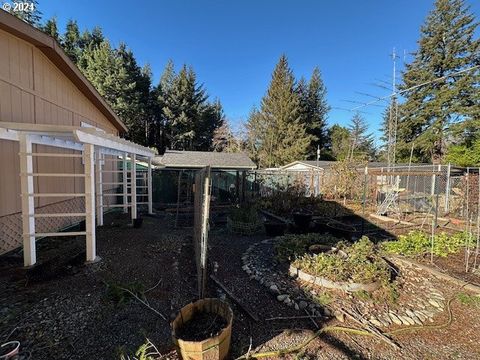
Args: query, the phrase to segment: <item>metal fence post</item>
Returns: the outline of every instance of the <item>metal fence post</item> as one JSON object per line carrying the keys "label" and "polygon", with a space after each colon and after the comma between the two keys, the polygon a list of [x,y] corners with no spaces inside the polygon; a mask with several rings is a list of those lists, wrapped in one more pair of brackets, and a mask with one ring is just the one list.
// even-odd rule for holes
{"label": "metal fence post", "polygon": [[445,191],[445,212],[448,213],[449,211],[449,204],[450,190],[451,182],[450,184],[451,178],[450,180],[451,172],[451,163],[448,163],[447,170],[446,188]]}

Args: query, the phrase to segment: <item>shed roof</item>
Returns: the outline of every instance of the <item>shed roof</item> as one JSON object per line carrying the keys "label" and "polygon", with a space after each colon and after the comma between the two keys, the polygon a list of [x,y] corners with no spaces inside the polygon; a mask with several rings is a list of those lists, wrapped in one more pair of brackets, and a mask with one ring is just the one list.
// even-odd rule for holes
{"label": "shed roof", "polygon": [[4,11],[0,11],[0,29],[7,32],[32,44],[45,54],[69,79],[102,113],[120,132],[126,132],[127,128],[120,119],[93,86],[80,71],[77,67],[64,51],[57,41],[34,27],[12,15]]}
{"label": "shed roof", "polygon": [[168,150],[161,156],[157,156],[153,159],[152,164],[158,167],[167,168],[201,168],[206,166],[210,166],[215,169],[254,169],[257,167],[250,158],[244,153],[205,152],[203,151],[188,151]]}

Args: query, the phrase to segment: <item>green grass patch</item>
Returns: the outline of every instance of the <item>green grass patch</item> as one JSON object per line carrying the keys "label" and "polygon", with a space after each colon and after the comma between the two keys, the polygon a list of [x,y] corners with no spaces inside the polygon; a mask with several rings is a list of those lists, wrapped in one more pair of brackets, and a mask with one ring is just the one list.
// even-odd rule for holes
{"label": "green grass patch", "polygon": [[480,297],[478,296],[471,295],[464,293],[459,293],[457,296],[458,300],[463,304],[469,306],[473,306],[479,308],[480,308]]}

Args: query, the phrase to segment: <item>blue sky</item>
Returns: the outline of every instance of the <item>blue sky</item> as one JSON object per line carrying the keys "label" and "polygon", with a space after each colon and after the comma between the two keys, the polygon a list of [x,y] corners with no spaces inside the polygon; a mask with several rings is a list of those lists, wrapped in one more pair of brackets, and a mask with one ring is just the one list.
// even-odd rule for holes
{"label": "blue sky", "polygon": [[[77,1],[39,0],[39,6],[45,19],[56,15],[62,32],[67,19],[77,19],[81,30],[99,25],[115,46],[123,40],[133,51],[140,64],[150,63],[156,84],[168,59],[172,59],[177,67],[184,63],[191,64],[212,98],[219,97],[230,121],[236,124],[246,121],[252,106],[258,105],[267,88],[274,67],[280,55],[285,52],[297,77],[309,77],[314,66],[319,66],[328,90],[328,101],[333,108],[329,115],[329,124],[347,124],[353,114],[336,108],[353,108],[355,104],[343,100],[365,102],[372,99],[357,92],[380,96],[387,95],[388,91],[371,84],[392,81],[392,62],[389,56],[394,46],[401,57],[397,61],[401,70],[404,54],[415,50],[421,24],[433,6],[433,0],[222,0],[119,1]],[[378,106],[363,109],[372,132],[377,132],[383,109]],[[473,12],[480,18],[480,1],[467,0]],[[406,61],[412,58],[407,55]]]}

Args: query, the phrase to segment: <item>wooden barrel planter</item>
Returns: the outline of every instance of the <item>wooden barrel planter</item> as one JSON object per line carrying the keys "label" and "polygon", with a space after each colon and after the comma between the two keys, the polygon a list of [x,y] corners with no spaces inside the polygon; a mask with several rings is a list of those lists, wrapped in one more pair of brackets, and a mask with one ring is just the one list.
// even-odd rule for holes
{"label": "wooden barrel planter", "polygon": [[[177,352],[181,359],[186,360],[221,360],[226,359],[229,353],[231,337],[231,333],[233,317],[233,313],[228,304],[218,299],[212,298],[205,298],[189,304],[182,308],[172,323],[172,336]],[[191,327],[195,328],[194,324],[195,318],[207,314],[214,314],[213,321],[207,321],[207,328],[213,324],[218,317],[224,322],[225,326],[212,336],[203,339],[187,340],[185,335],[185,328]]]}
{"label": "wooden barrel planter", "polygon": [[289,272],[291,276],[296,276],[300,279],[304,281],[321,287],[349,292],[353,292],[362,291],[372,292],[378,289],[382,284],[378,281],[366,284],[349,282],[335,282],[327,279],[323,277],[315,276],[304,272],[300,269],[290,264]]}
{"label": "wooden barrel planter", "polygon": [[287,227],[287,224],[283,222],[277,221],[268,221],[268,220],[264,222],[265,231],[267,236],[275,237],[278,236],[283,236]]}

